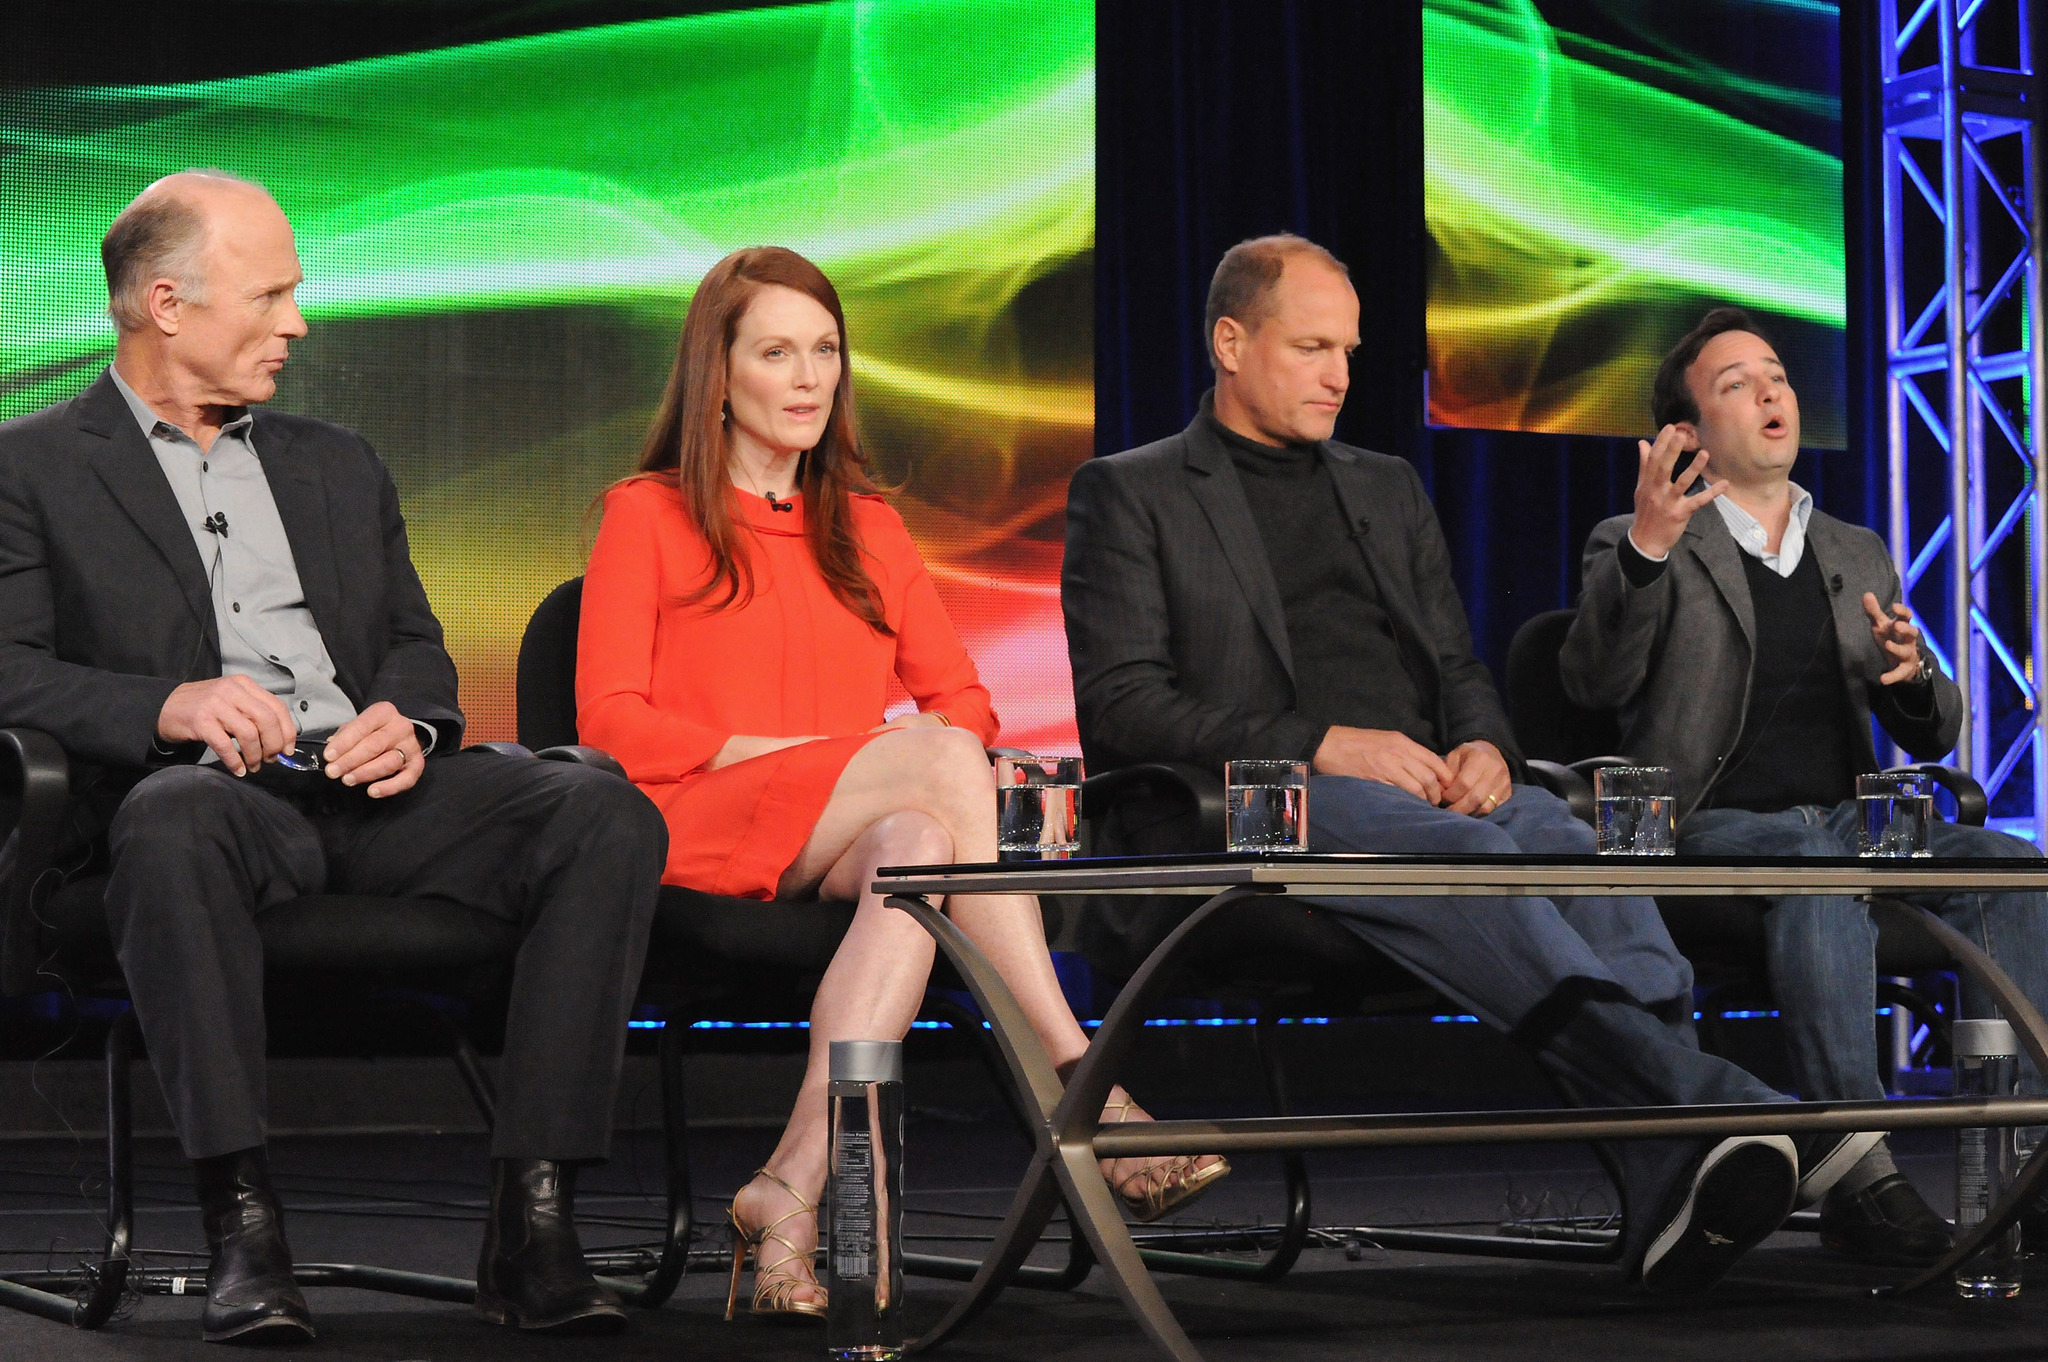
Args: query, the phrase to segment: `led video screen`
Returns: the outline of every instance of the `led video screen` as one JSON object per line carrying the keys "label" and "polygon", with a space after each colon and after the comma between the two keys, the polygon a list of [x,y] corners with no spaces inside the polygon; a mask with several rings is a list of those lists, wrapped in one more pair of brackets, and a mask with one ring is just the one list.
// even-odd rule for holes
{"label": "led video screen", "polygon": [[[353,426],[369,437],[394,472],[429,595],[448,630],[475,739],[513,737],[515,651],[529,611],[551,588],[582,570],[601,489],[633,469],[696,281],[718,257],[744,244],[783,243],[816,259],[842,291],[867,443],[995,697],[1009,744],[1073,751],[1072,702],[1057,589],[1066,478],[1091,449],[1093,420],[1094,48],[1092,0],[847,0],[574,26],[575,3],[551,6],[551,31],[272,69],[148,86],[73,80],[0,92],[0,419],[73,395],[96,376],[113,352],[97,243],[113,213],[155,177],[186,166],[216,166],[267,184],[293,221],[307,278],[299,296],[312,328],[282,375],[276,405]],[[250,24],[293,9],[292,0],[247,5]]]}
{"label": "led video screen", "polygon": [[1650,433],[1649,387],[1658,358],[1714,304],[1747,307],[1776,341],[1802,405],[1804,444],[1839,449],[1846,440],[1839,7],[1823,0],[1695,0],[1669,5],[1630,0],[1425,0],[1425,199],[1429,242],[1428,417],[1435,425],[1638,437]]}

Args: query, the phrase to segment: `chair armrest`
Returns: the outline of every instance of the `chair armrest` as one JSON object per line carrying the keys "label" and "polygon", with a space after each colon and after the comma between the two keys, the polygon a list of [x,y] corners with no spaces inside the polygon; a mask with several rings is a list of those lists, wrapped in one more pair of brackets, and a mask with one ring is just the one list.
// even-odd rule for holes
{"label": "chair armrest", "polygon": [[482,751],[523,758],[534,756],[532,750],[516,742],[496,741],[483,741],[467,745],[460,750],[464,752]]}
{"label": "chair armrest", "polygon": [[32,890],[50,864],[68,800],[69,760],[57,740],[35,729],[0,728],[0,787],[15,800],[12,834],[0,856],[0,996],[16,996],[34,991],[40,946],[32,905]]}
{"label": "chair armrest", "polygon": [[1541,759],[1525,759],[1525,766],[1533,782],[1567,803],[1574,817],[1589,825],[1594,825],[1596,813],[1593,787],[1589,777],[1572,767]]}
{"label": "chair armrest", "polygon": [[1107,812],[1121,797],[1136,790],[1164,790],[1186,798],[1196,812],[1203,846],[1222,847],[1226,841],[1225,791],[1222,780],[1214,773],[1191,764],[1158,762],[1129,765],[1085,779],[1080,790],[1082,819],[1091,821]]}
{"label": "chair armrest", "polygon": [[985,754],[992,760],[996,758],[1006,758],[1014,760],[1035,760],[1038,755],[1027,750],[1011,747],[990,747],[985,749]]}
{"label": "chair armrest", "polygon": [[1951,793],[1956,803],[1956,824],[1983,827],[1988,815],[1988,799],[1981,785],[1968,773],[1956,768],[1934,763],[1918,763],[1887,769],[1891,771],[1922,773]]}
{"label": "chair armrest", "polygon": [[568,762],[593,767],[617,776],[622,779],[628,779],[627,774],[622,764],[604,750],[584,745],[562,745],[543,749],[533,754],[537,759]]}

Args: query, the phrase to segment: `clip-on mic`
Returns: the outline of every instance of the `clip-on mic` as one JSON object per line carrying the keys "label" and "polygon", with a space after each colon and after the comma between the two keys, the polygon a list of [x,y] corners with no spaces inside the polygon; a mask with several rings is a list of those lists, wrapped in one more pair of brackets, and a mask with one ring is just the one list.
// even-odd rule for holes
{"label": "clip-on mic", "polygon": [[229,528],[228,519],[224,512],[216,511],[201,522],[203,528],[207,531],[223,538],[229,537]]}
{"label": "clip-on mic", "polygon": [[767,497],[772,511],[781,512],[794,512],[794,500],[778,501],[771,492]]}

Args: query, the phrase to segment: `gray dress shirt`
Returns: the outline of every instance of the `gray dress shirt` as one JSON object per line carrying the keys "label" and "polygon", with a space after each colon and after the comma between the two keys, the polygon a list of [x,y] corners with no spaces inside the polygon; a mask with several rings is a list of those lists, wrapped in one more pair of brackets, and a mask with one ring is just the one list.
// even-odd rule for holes
{"label": "gray dress shirt", "polygon": [[[326,734],[355,717],[357,710],[337,684],[335,668],[306,601],[291,548],[266,477],[251,443],[252,418],[246,412],[224,426],[208,451],[172,423],[161,420],[116,371],[110,370],[116,385],[141,426],[183,512],[209,580],[221,650],[221,675],[245,674],[287,703],[300,733]],[[225,534],[206,529],[209,520],[225,526]]]}

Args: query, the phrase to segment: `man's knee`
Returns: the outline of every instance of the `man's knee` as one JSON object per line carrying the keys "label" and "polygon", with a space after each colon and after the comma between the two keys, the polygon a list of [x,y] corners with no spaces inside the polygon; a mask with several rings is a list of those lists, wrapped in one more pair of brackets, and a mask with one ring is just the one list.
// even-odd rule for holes
{"label": "man's knee", "polygon": [[1310,789],[1311,848],[1318,851],[1421,852],[1444,854],[1512,854],[1519,850],[1510,834],[1488,822],[1432,806],[1414,794],[1389,784],[1350,777],[1318,775],[1312,778]]}
{"label": "man's knee", "polygon": [[1514,819],[1513,825],[1524,840],[1541,843],[1545,850],[1593,852],[1597,847],[1593,827],[1574,814],[1569,803],[1541,785],[1513,785],[1509,806],[1504,806]]}
{"label": "man's knee", "polygon": [[1935,828],[1931,840],[1938,855],[1972,858],[2040,858],[2042,850],[2024,839],[1988,828],[1964,824],[1944,824]]}
{"label": "man's knee", "polygon": [[597,768],[567,762],[529,761],[533,776],[553,793],[561,809],[574,811],[576,818],[589,829],[589,835],[616,850],[626,849],[651,858],[658,866],[666,857],[668,830],[660,809],[639,789],[626,780]]}
{"label": "man's knee", "polygon": [[157,770],[136,784],[122,801],[109,827],[109,843],[116,851],[141,841],[172,846],[187,846],[214,839],[231,825],[235,803],[246,794],[232,783],[237,779],[216,767],[184,765]]}
{"label": "man's knee", "polygon": [[1681,852],[1705,854],[1763,855],[1799,857],[1844,857],[1853,852],[1824,822],[1806,820],[1795,813],[1765,815],[1738,810],[1711,810],[1690,819],[1680,835]]}

